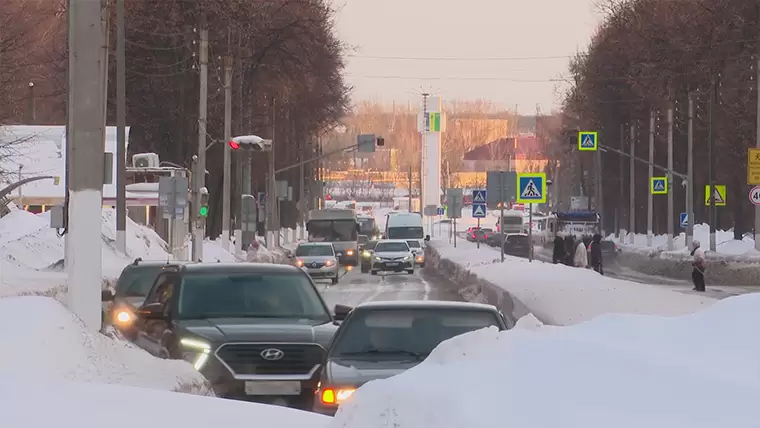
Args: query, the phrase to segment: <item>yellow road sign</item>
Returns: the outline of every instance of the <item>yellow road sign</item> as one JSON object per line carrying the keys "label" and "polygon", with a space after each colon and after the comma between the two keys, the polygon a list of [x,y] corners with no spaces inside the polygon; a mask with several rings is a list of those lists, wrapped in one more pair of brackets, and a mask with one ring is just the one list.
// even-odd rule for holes
{"label": "yellow road sign", "polygon": [[752,185],[760,185],[760,148],[748,148],[747,165],[747,184]]}
{"label": "yellow road sign", "polygon": [[668,193],[668,177],[651,177],[650,182],[650,190],[653,195],[664,194]]}
{"label": "yellow road sign", "polygon": [[[715,192],[713,197],[715,202],[715,206],[726,206],[726,185],[714,185]],[[705,184],[705,206],[710,206],[710,186]]]}

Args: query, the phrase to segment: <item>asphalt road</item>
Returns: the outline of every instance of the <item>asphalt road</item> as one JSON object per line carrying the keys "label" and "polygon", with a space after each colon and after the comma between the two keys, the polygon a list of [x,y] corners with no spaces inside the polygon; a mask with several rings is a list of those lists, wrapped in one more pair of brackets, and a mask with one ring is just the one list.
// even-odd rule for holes
{"label": "asphalt road", "polygon": [[369,301],[424,300],[450,300],[458,301],[462,300],[455,291],[456,286],[426,269],[417,268],[414,274],[398,273],[379,274],[375,276],[368,273],[361,273],[359,269],[343,270],[341,279],[337,285],[331,285],[327,282],[317,280],[316,283],[328,305],[332,307],[336,304],[342,304],[352,306]]}

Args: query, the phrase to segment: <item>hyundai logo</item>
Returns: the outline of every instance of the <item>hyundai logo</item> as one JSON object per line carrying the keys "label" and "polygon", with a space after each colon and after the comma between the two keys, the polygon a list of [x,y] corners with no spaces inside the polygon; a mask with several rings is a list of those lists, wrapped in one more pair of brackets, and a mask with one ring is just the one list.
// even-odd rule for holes
{"label": "hyundai logo", "polygon": [[269,348],[262,351],[259,355],[264,359],[270,361],[278,361],[284,357],[284,353],[282,350],[274,348]]}

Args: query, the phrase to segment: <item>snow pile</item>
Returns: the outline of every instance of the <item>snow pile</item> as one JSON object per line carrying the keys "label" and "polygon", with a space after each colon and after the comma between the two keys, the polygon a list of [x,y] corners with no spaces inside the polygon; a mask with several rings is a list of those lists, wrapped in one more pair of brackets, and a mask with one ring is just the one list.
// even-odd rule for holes
{"label": "snow pile", "polygon": [[99,333],[89,331],[78,318],[57,301],[46,297],[29,296],[0,298],[0,341],[5,345],[0,370],[0,384],[6,385],[10,382],[17,384],[33,381],[54,380],[129,385],[170,391],[175,390],[211,395],[207,380],[188,363],[183,361],[158,359],[129,343],[112,339]]}
{"label": "snow pile", "polygon": [[536,330],[516,329],[507,332],[485,329],[456,337],[439,345],[425,362],[399,375],[365,384],[341,408],[330,424],[330,428],[443,428],[509,426],[520,427],[615,428],[713,428],[718,427],[753,428],[758,426],[756,404],[760,398],[760,343],[756,338],[756,327],[760,322],[760,295],[745,295],[724,300],[696,314],[672,318],[628,315],[609,315],[572,327],[541,328]]}
{"label": "snow pile", "polygon": [[151,390],[123,386],[56,383],[14,383],[2,382],[0,388],[0,412],[3,416],[3,425],[9,427],[50,427],[54,426],[88,428],[134,428],[137,420],[144,421],[150,425],[190,428],[203,428],[221,426],[228,428],[249,428],[253,426],[272,428],[320,428],[325,426],[332,418],[282,407]]}
{"label": "snow pile", "polygon": [[[457,249],[448,243],[448,236],[432,240],[430,245],[442,260],[448,260],[464,271],[503,289],[524,305],[541,320],[549,324],[568,325],[592,319],[600,315],[611,313],[627,313],[651,315],[677,315],[691,313],[715,302],[713,298],[676,292],[663,287],[620,280],[602,276],[592,270],[576,268],[534,261],[530,263],[527,259],[507,256],[502,264],[499,254],[487,248],[477,249],[475,244],[461,239],[457,241]],[[462,277],[461,272],[445,272],[454,277]]]}
{"label": "snow pile", "polygon": [[[634,234],[634,243],[630,243],[631,234],[625,235],[624,243],[620,243],[620,239],[611,234],[607,239],[614,240],[625,251],[632,251],[648,253],[659,252],[663,257],[678,258],[688,257],[690,250],[686,246],[686,234],[682,232],[674,238],[674,251],[667,251],[667,234],[653,236],[651,247],[647,246],[647,234]],[[732,261],[750,260],[760,262],[760,253],[755,248],[755,241],[750,234],[745,235],[742,240],[735,240],[733,229],[724,231],[716,231],[716,253],[710,254],[708,251],[708,257],[715,257]],[[694,229],[694,238],[700,241],[704,249],[709,247],[709,241],[710,229],[708,224],[695,224]]]}

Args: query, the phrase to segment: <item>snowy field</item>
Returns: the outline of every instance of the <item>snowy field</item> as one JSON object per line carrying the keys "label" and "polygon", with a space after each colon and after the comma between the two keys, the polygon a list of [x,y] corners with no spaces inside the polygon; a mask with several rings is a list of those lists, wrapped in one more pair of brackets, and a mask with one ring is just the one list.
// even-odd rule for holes
{"label": "snowy field", "polygon": [[518,427],[615,428],[754,428],[758,426],[757,403],[760,398],[760,343],[756,339],[756,327],[760,322],[760,295],[747,295],[724,300],[695,314],[669,318],[629,315],[608,315],[570,327],[537,326],[529,320],[527,327],[504,332],[486,329],[459,336],[439,345],[425,362],[399,375],[365,384],[340,409],[331,423],[330,428],[445,428],[511,426]]}
{"label": "snowy field", "polygon": [[[612,233],[607,239],[614,240],[625,251],[632,251],[646,253],[659,252],[661,257],[680,258],[689,257],[690,249],[686,249],[686,237],[684,231],[674,237],[674,251],[667,251],[667,235],[653,235],[652,246],[647,246],[647,236],[643,234],[634,234],[634,242],[630,243],[631,235],[626,233],[624,243]],[[707,257],[724,259],[728,261],[740,261],[744,260],[756,262],[760,262],[760,253],[755,248],[755,241],[751,235],[746,236],[741,240],[735,240],[733,230],[726,231],[716,231],[716,253],[707,252]],[[708,224],[696,224],[694,228],[694,238],[700,242],[703,249],[708,250],[710,230]]]}

